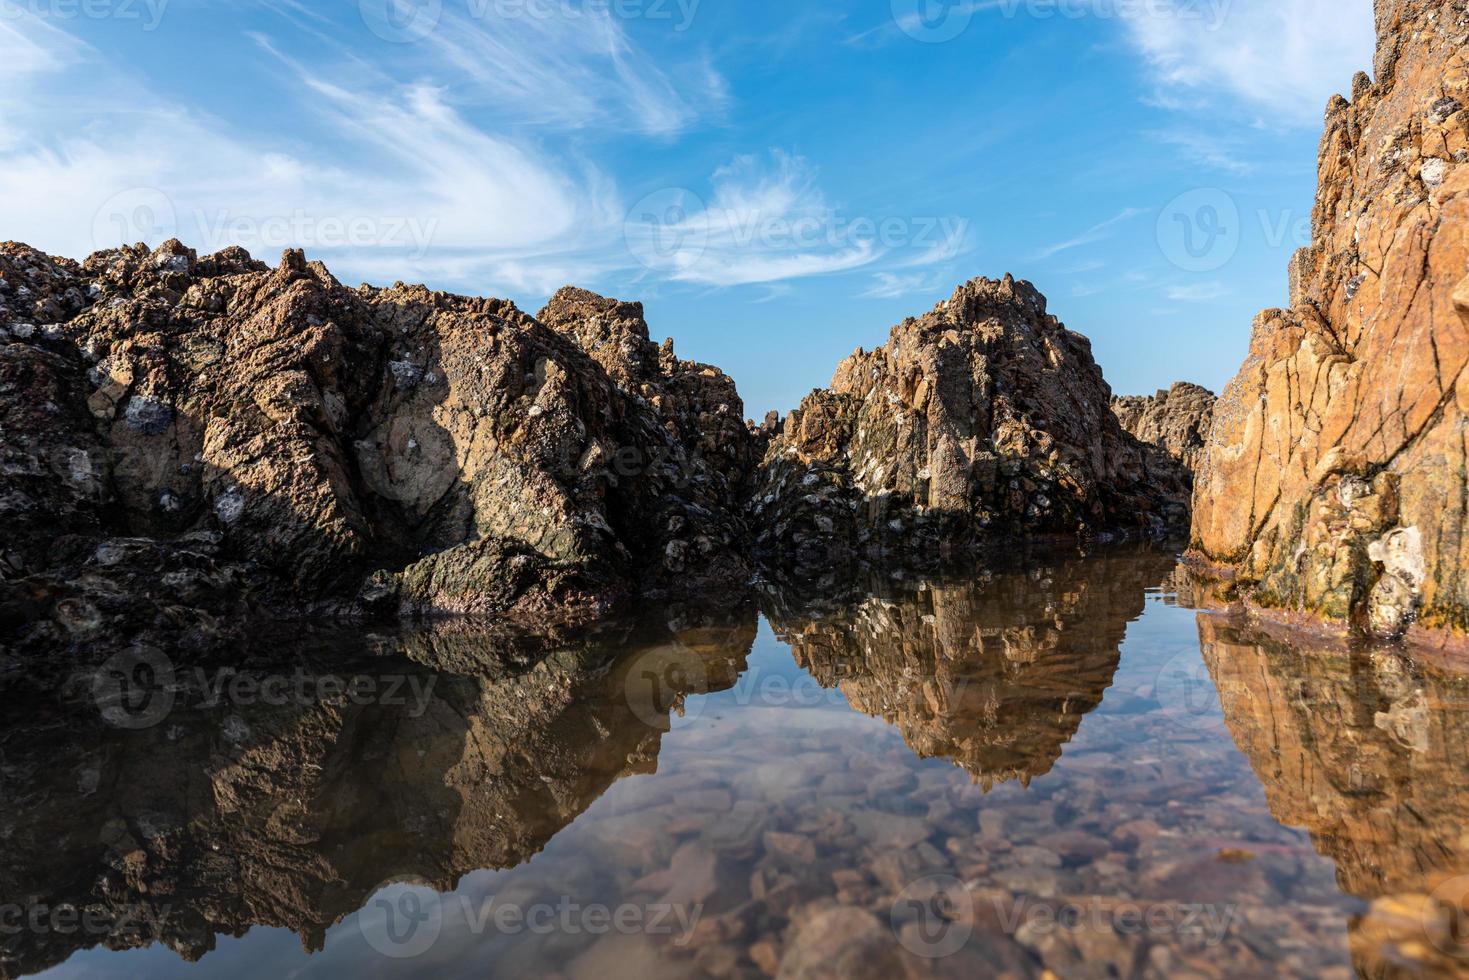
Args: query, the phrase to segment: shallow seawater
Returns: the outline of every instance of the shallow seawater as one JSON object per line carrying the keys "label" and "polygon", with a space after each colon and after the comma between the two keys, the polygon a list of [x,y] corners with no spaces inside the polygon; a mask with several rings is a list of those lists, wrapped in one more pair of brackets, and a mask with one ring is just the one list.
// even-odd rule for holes
{"label": "shallow seawater", "polygon": [[[715,619],[660,618],[629,634],[507,657],[497,640],[451,632],[413,638],[363,637],[351,657],[305,656],[306,671],[249,666],[243,682],[169,660],[164,704],[92,682],[53,685],[49,699],[8,692],[0,786],[0,973],[65,977],[704,977],[1262,977],[1451,976],[1460,963],[1469,804],[1469,680],[1397,655],[1297,647],[1179,603],[1170,556],[1131,550],[946,581],[878,580],[813,604],[778,595]],[[158,685],[158,666],[125,665],[125,679]]]}

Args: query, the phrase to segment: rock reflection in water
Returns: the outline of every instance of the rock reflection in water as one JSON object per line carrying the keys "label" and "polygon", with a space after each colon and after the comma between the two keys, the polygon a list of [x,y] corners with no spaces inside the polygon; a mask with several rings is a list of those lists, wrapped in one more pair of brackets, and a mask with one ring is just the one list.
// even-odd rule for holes
{"label": "rock reflection in water", "polygon": [[1011,779],[1025,785],[1050,771],[1086,715],[1100,704],[1117,670],[1127,625],[1143,612],[1147,589],[1165,577],[1174,565],[1168,556],[1142,551],[1097,558],[1068,558],[1021,571],[982,572],[978,577],[944,582],[886,582],[870,587],[873,594],[815,614],[770,612],[779,639],[790,645],[797,662],[826,687],[839,687],[853,708],[896,725],[911,750],[922,758],[948,757],[986,788]]}
{"label": "rock reflection in water", "polygon": [[[689,694],[729,688],[742,671],[756,631],[753,609],[722,623],[676,630],[650,640],[595,638],[573,647],[536,652],[535,663],[508,669],[518,658],[495,637],[453,632],[354,641],[349,649],[303,649],[239,672],[246,680],[174,664],[173,710],[133,730],[103,723],[88,675],[56,689],[32,676],[4,686],[3,807],[0,817],[0,908],[86,916],[88,929],[0,929],[0,976],[24,975],[57,964],[85,945],[127,948],[160,941],[190,961],[213,949],[217,935],[241,936],[254,925],[290,928],[309,951],[321,948],[326,929],[360,907],[384,883],[409,879],[448,891],[470,870],[511,867],[528,859],[623,775],[653,772],[671,711]],[[356,697],[333,696],[329,678],[368,679]],[[220,677],[227,684],[219,704],[208,703]],[[287,686],[258,687],[270,677],[284,678]]]}
{"label": "rock reflection in water", "polygon": [[[65,686],[34,669],[3,673],[0,777],[0,948],[5,976],[44,970],[85,947],[171,946],[120,955],[101,949],[72,956],[58,976],[190,976],[206,970],[212,976],[551,976],[582,980],[1018,977],[1316,977],[1453,975],[1457,892],[1466,793],[1464,680],[1392,654],[1288,647],[1153,587],[1173,570],[1171,556],[1121,549],[1090,558],[1028,556],[969,580],[849,582],[817,602],[784,590],[762,599],[783,645],[755,631],[754,612],[585,636],[520,637],[445,629],[406,637],[348,637],[344,647],[302,642],[235,664],[256,682],[275,671],[399,681],[402,703],[317,698],[277,705],[232,696],[211,708],[179,651],[171,713],[140,729],[106,727],[88,684]],[[677,915],[674,930],[498,929],[486,911],[570,906]],[[113,936],[5,929],[7,910],[74,906],[118,927]],[[438,907],[441,921],[426,946],[384,949],[382,922],[406,895]],[[807,699],[819,681],[845,694]]]}
{"label": "rock reflection in water", "polygon": [[1227,727],[1264,787],[1273,816],[1284,824],[1306,828],[1317,851],[1335,861],[1340,888],[1374,903],[1352,930],[1352,952],[1361,977],[1469,976],[1469,901],[1469,711],[1469,675],[1406,659],[1393,650],[1320,649],[1250,630],[1207,612],[1199,617],[1203,657],[1218,690]]}

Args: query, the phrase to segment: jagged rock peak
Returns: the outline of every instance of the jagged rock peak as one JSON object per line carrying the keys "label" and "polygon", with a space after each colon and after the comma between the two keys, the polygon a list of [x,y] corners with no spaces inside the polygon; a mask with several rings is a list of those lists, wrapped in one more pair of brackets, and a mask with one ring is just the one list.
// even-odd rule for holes
{"label": "jagged rock peak", "polygon": [[1161,532],[1187,522],[1187,476],[1167,455],[1126,435],[1110,411],[1111,393],[1085,339],[1046,313],[1046,300],[1031,284],[1008,276],[1001,280],[974,279],[928,313],[895,325],[886,345],[870,352],[859,350],[837,367],[830,388],[815,391],[785,419],[767,451],[754,494],[751,520],[759,530],[758,550],[780,567],[816,567],[864,556],[936,561],[983,545],[1021,536]]}

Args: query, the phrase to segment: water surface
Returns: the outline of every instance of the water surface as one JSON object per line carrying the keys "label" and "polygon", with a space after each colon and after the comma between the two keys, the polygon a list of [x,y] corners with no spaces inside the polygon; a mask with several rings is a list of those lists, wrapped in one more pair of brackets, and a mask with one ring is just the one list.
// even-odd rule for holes
{"label": "water surface", "polygon": [[[759,605],[713,616],[666,610],[616,634],[538,645],[462,630],[317,642],[241,669],[248,683],[167,658],[164,703],[86,676],[68,681],[12,677],[7,686],[0,784],[0,941],[4,974],[68,977],[509,977],[624,978],[784,976],[1330,977],[1455,974],[1469,778],[1469,681],[1392,653],[1314,649],[1255,634],[1219,614],[1186,609],[1171,590],[1172,556],[1129,550],[1088,558],[1052,558],[945,582],[874,576],[814,602],[768,588]],[[158,686],[156,670],[123,679]]]}

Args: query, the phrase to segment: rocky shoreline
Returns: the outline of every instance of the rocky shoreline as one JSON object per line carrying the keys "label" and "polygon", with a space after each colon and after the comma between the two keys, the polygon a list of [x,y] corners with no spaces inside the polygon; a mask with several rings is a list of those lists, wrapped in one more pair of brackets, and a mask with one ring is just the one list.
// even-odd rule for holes
{"label": "rocky shoreline", "polygon": [[572,624],[593,622],[637,603],[741,592],[760,577],[794,577],[865,565],[936,568],[1021,540],[1103,540],[1182,533],[1188,521],[1188,475],[1176,458],[1123,432],[1087,341],[1045,313],[1045,300],[1028,282],[973,280],[924,317],[898,325],[887,347],[845,361],[832,384],[786,418],[752,426],[731,378],[652,342],[641,306],[566,287],[533,318],[506,301],[456,296],[411,286],[348,288],[296,251],[271,269],[237,248],[206,257],[173,242],[101,252],[78,264],[11,243],[0,248],[0,427],[6,435],[0,513],[14,530],[0,564],[0,618],[22,649],[46,650],[193,632],[204,645],[255,617],[338,619],[463,617]]}

